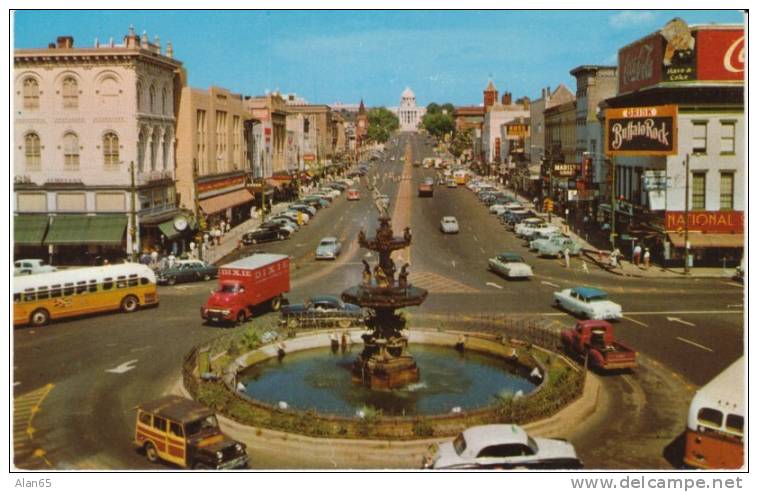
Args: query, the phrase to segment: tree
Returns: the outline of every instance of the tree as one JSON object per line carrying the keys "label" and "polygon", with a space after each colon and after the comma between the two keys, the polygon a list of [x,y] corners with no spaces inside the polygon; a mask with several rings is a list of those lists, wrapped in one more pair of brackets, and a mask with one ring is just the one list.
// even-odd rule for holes
{"label": "tree", "polygon": [[432,102],[427,107],[426,113],[422,119],[422,127],[426,129],[430,134],[438,138],[442,138],[445,134],[453,132],[455,128],[454,119],[454,107],[451,103],[439,104]]}
{"label": "tree", "polygon": [[394,113],[383,107],[369,109],[368,114],[367,113],[369,125],[367,131],[367,138],[371,141],[378,143],[385,143],[389,138],[392,132],[399,128],[399,119]]}
{"label": "tree", "polygon": [[450,147],[451,154],[457,158],[461,156],[464,151],[472,147],[473,141],[473,130],[469,128],[469,130],[457,132]]}

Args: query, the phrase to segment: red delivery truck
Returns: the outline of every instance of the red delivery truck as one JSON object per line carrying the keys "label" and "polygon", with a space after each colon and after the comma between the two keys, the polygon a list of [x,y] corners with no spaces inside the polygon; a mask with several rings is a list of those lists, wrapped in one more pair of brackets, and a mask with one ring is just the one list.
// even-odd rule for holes
{"label": "red delivery truck", "polygon": [[219,285],[217,290],[213,291],[208,299],[201,309],[201,315],[203,319],[213,322],[243,322],[251,315],[253,307],[268,302],[272,310],[278,311],[284,299],[283,295],[290,290],[290,278],[289,257],[284,255],[270,254],[256,254],[219,267],[218,272]]}

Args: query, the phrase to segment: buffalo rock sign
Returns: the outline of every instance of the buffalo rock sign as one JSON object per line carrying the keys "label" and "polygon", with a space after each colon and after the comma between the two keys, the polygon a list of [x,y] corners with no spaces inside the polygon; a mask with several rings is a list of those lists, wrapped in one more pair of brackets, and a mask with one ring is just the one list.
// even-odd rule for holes
{"label": "buffalo rock sign", "polygon": [[605,145],[606,156],[652,156],[673,155],[677,154],[677,105],[666,105],[664,106],[641,107],[610,109],[606,110],[605,131],[606,136]]}

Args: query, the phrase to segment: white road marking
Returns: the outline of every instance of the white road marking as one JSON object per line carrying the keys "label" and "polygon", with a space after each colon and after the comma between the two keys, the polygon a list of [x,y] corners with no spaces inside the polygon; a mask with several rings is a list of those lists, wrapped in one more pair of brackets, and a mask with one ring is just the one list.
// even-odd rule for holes
{"label": "white road marking", "polygon": [[485,253],[485,251],[483,247],[480,247],[481,252],[484,253]]}
{"label": "white road marking", "polygon": [[640,321],[636,320],[632,318],[627,315],[624,315],[623,319],[628,320],[634,323],[645,327],[649,327],[650,326]]}
{"label": "white road marking", "polygon": [[744,288],[744,285],[734,282],[722,282],[723,284],[731,286],[735,286],[740,288]]}
{"label": "white road marking", "polygon": [[113,373],[118,374],[122,374],[127,372],[135,368],[132,364],[135,364],[139,359],[135,359],[123,363],[115,367],[110,369],[106,369],[105,372]]}
{"label": "white road marking", "polygon": [[456,262],[457,261],[453,260],[451,262],[453,268],[457,267],[456,266]]}
{"label": "white road marking", "polygon": [[680,318],[674,317],[666,317],[666,319],[670,322],[677,322],[686,325],[690,326],[695,327],[695,324],[685,321]]}
{"label": "white road marking", "polygon": [[725,307],[730,308],[739,308],[744,307],[743,304],[734,304],[732,305],[728,305]]}
{"label": "white road marking", "polygon": [[561,287],[560,286],[554,283],[546,281],[541,281],[542,284],[557,288]]}
{"label": "white road marking", "polygon": [[675,338],[683,342],[694,346],[710,352],[715,352],[710,348],[695,342],[682,337],[677,337]]}
{"label": "white road marking", "polygon": [[478,242],[478,239],[476,235],[472,235],[473,238],[475,242]]}
{"label": "white road marking", "polygon": [[487,282],[486,285],[494,287],[498,289],[502,289],[503,288],[499,285],[493,282]]}

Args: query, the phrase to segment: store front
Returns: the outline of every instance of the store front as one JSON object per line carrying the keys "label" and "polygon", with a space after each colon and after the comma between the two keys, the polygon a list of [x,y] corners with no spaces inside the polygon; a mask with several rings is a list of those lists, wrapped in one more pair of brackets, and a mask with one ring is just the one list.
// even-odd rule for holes
{"label": "store front", "polygon": [[199,205],[206,221],[207,227],[212,228],[223,222],[228,223],[233,227],[249,219],[251,206],[255,205],[255,196],[246,186],[246,176],[243,171],[221,176],[206,177],[198,179],[197,190],[200,201]]}
{"label": "store front", "polygon": [[49,218],[47,215],[18,215],[13,217],[14,223],[14,235],[13,239],[14,249],[14,260],[21,259],[43,259],[49,262],[49,255],[48,248],[42,244],[48,228]]}
{"label": "store front", "polygon": [[102,264],[105,259],[112,263],[121,262],[126,258],[126,246],[125,237],[128,219],[123,213],[118,215],[61,215],[53,216],[43,243],[49,250],[54,265],[91,265]]}
{"label": "store front", "polygon": [[689,242],[690,266],[715,267],[735,267],[739,265],[744,254],[744,216],[742,211],[691,211],[687,214],[688,218],[688,230],[686,235],[684,229],[684,212],[672,211],[665,212],[666,240],[664,244],[665,259],[674,264],[683,264],[686,250]]}

